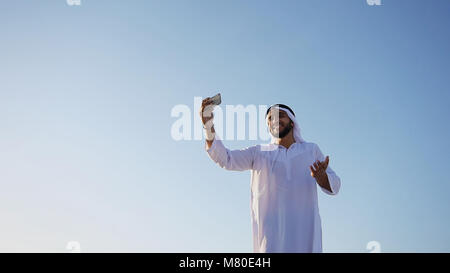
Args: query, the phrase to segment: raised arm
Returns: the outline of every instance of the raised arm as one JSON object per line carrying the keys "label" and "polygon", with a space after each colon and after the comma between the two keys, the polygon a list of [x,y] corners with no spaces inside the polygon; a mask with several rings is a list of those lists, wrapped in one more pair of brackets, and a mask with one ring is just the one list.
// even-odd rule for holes
{"label": "raised arm", "polygon": [[253,146],[242,149],[232,150],[226,148],[220,139],[215,138],[212,143],[211,147],[206,150],[210,158],[215,162],[221,167],[227,170],[240,171],[249,170],[253,168],[253,164],[254,160],[257,150],[257,146]]}
{"label": "raised arm", "polygon": [[242,171],[252,169],[255,156],[258,148],[254,146],[238,150],[230,150],[225,147],[220,139],[216,138],[213,122],[213,113],[212,113],[214,105],[211,104],[210,98],[207,98],[202,101],[202,105],[200,110],[200,114],[205,132],[206,140],[206,150],[211,159],[223,168],[229,170]]}

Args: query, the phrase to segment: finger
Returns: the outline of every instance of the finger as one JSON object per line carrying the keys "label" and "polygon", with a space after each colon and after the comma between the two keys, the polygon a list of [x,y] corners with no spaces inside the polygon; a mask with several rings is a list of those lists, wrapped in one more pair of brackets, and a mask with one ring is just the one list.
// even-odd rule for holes
{"label": "finger", "polygon": [[212,113],[206,113],[206,115],[204,111],[202,118],[205,120],[209,120],[213,118],[214,116],[215,115],[211,112]]}
{"label": "finger", "polygon": [[214,109],[214,105],[206,105],[204,110],[203,115],[206,117],[208,117],[212,115]]}
{"label": "finger", "polygon": [[319,168],[318,171],[321,172],[324,170],[324,166],[323,166],[322,162],[319,161],[318,164]]}
{"label": "finger", "polygon": [[205,123],[210,122],[213,120],[214,116],[212,115],[208,117],[202,117],[202,120],[203,124],[207,124]]}
{"label": "finger", "polygon": [[317,170],[321,167],[319,165],[320,161],[316,161],[314,164],[315,169]]}
{"label": "finger", "polygon": [[321,169],[326,169],[328,164],[327,161],[327,159],[325,159],[325,160],[321,162],[322,161],[319,161],[319,165]]}
{"label": "finger", "polygon": [[316,170],[312,165],[309,167],[312,173],[315,173],[316,171]]}
{"label": "finger", "polygon": [[319,166],[321,166],[322,162],[319,160],[317,160],[318,167]]}
{"label": "finger", "polygon": [[320,162],[319,160],[319,168],[318,172],[325,172],[326,168],[327,168],[325,162]]}
{"label": "finger", "polygon": [[316,173],[317,172],[318,172],[320,168],[318,164],[317,163],[316,161],[313,165]]}
{"label": "finger", "polygon": [[199,112],[200,116],[202,116],[203,118],[205,111],[205,105],[202,105]]}
{"label": "finger", "polygon": [[200,113],[203,112],[205,105],[205,100],[203,100],[200,108]]}
{"label": "finger", "polygon": [[202,102],[202,106],[205,105],[212,103],[211,99],[212,98],[209,97],[205,98]]}
{"label": "finger", "polygon": [[324,166],[326,169],[329,163],[329,156],[327,156],[324,162]]}
{"label": "finger", "polygon": [[326,169],[327,165],[326,160],[325,160],[321,162],[320,161],[321,168]]}

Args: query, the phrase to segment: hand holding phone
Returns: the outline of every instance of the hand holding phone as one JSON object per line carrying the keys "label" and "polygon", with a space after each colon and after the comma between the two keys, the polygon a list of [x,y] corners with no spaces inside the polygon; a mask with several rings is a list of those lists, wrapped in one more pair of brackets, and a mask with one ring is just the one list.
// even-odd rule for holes
{"label": "hand holding phone", "polygon": [[221,94],[219,93],[217,94],[211,98],[211,100],[212,104],[216,105],[220,105],[221,103]]}
{"label": "hand holding phone", "polygon": [[202,101],[202,105],[200,110],[200,114],[202,121],[202,122],[205,126],[209,120],[210,122],[208,125],[208,127],[212,126],[212,120],[214,116],[212,112],[215,106],[220,104],[221,102],[221,96],[219,92],[218,94],[214,95],[216,96],[206,98]]}

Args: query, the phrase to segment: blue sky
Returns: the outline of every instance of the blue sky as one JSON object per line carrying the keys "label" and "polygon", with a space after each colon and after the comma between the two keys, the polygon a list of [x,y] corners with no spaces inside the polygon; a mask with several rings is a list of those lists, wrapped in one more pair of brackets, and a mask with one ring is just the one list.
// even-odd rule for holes
{"label": "blue sky", "polygon": [[[194,97],[210,96],[221,91],[223,104],[264,105],[287,103],[295,110],[306,140],[317,143],[330,158],[330,165],[342,179],[341,193],[332,197],[319,192],[319,204],[323,227],[324,252],[367,252],[368,241],[379,241],[382,252],[450,252],[449,180],[446,174],[450,132],[449,117],[450,34],[450,2],[445,0],[382,0],[382,6],[368,6],[365,0],[337,1],[326,0],[290,1],[105,1],[81,0],[81,6],[68,6],[65,1],[18,1],[4,1],[0,14],[0,211],[3,220],[0,229],[0,252],[66,252],[67,241],[79,241],[83,252],[252,252],[250,217],[250,173],[225,171],[213,163],[205,153],[203,140],[174,141],[169,133],[176,119],[169,114],[175,105],[188,105],[194,120],[199,110],[194,108]],[[235,150],[261,142],[260,141],[225,141],[226,146]]]}

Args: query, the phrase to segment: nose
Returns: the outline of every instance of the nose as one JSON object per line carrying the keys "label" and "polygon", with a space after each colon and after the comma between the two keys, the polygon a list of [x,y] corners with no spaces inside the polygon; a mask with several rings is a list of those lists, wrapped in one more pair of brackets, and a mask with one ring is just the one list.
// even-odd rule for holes
{"label": "nose", "polygon": [[271,127],[272,128],[279,127],[283,125],[278,121],[280,120],[274,120],[273,122],[272,120]]}

